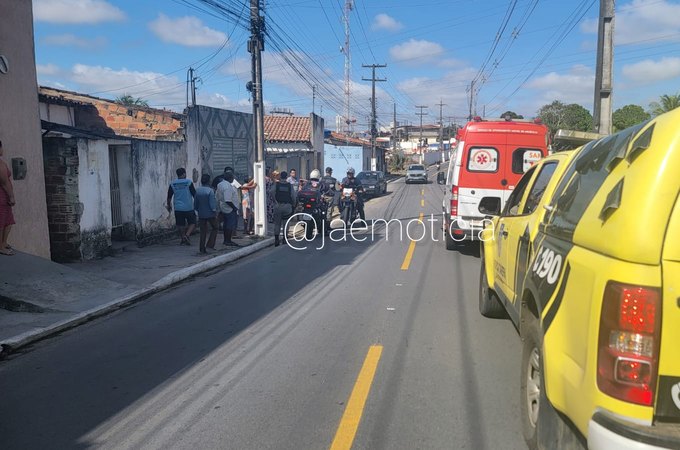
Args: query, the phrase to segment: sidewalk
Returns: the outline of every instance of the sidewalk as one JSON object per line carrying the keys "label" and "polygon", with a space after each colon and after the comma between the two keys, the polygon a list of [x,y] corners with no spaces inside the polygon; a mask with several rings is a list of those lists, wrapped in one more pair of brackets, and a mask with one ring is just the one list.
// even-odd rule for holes
{"label": "sidewalk", "polygon": [[210,270],[256,252],[273,244],[273,238],[250,238],[240,232],[235,240],[241,248],[222,247],[220,235],[215,251],[205,256],[198,252],[198,234],[192,236],[192,246],[179,246],[179,239],[140,248],[133,241],[118,249],[115,255],[98,260],[66,264],[59,264],[34,256],[17,252],[15,256],[2,258],[0,274],[0,356],[48,336],[80,324],[143,299],[172,285],[205,271]]}

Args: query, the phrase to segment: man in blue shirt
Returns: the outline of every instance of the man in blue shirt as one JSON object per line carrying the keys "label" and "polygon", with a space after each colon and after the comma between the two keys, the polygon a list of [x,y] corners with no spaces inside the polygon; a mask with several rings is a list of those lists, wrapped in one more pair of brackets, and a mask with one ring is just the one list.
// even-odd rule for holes
{"label": "man in blue shirt", "polygon": [[201,180],[201,186],[196,190],[196,194],[194,198],[195,209],[198,215],[200,231],[199,252],[204,254],[207,253],[206,246],[206,239],[208,224],[212,228],[207,244],[207,248],[214,249],[218,230],[217,215],[217,204],[215,192],[211,187],[211,178],[209,174],[203,174]]}
{"label": "man in blue shirt", "polygon": [[177,168],[176,173],[178,178],[172,181],[168,189],[166,207],[168,211],[172,211],[174,205],[176,223],[181,240],[180,245],[190,245],[189,237],[195,228],[196,218],[194,211],[193,199],[196,193],[194,186],[192,181],[186,178],[186,170],[183,168]]}

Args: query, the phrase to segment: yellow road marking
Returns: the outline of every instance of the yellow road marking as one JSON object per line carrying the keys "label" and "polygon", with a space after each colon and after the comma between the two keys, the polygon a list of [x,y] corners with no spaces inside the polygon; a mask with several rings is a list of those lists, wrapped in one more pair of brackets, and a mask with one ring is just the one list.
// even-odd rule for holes
{"label": "yellow road marking", "polygon": [[421,207],[424,207],[424,199],[421,199]]}
{"label": "yellow road marking", "polygon": [[377,368],[381,355],[383,347],[380,345],[372,345],[369,349],[361,370],[358,376],[333,441],[330,448],[332,450],[351,449],[362,415],[364,408]]}
{"label": "yellow road marking", "polygon": [[[416,241],[412,240],[411,240],[406,254],[402,264],[401,269],[402,270],[404,271],[409,269],[410,265],[416,245]],[[423,214],[422,211],[419,215],[419,219],[418,220],[422,222],[423,218]]]}
{"label": "yellow road marking", "polygon": [[424,195],[424,189],[421,189],[421,195]]}

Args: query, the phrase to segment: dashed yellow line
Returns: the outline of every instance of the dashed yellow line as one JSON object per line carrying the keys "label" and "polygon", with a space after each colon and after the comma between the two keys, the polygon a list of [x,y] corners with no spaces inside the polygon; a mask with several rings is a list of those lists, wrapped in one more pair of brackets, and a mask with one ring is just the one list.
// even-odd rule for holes
{"label": "dashed yellow line", "polygon": [[424,194],[424,189],[421,189],[421,196],[425,195]]}
{"label": "dashed yellow line", "polygon": [[[412,260],[416,245],[416,241],[412,240],[411,240],[406,254],[402,264],[401,269],[403,271],[408,270],[410,266]],[[423,222],[422,221],[424,217],[422,211],[419,215],[419,221]]]}
{"label": "dashed yellow line", "polygon": [[333,441],[330,448],[332,450],[347,450],[351,449],[364,409],[383,349],[382,345],[372,345],[369,349],[360,372],[358,376]]}
{"label": "dashed yellow line", "polygon": [[424,204],[424,199],[421,199],[421,207],[422,207],[426,206]]}

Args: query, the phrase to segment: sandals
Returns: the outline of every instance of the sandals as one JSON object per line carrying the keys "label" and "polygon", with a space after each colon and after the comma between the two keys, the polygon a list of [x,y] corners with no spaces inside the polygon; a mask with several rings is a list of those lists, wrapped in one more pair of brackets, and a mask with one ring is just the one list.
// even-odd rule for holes
{"label": "sandals", "polygon": [[0,254],[3,255],[7,256],[11,256],[15,255],[14,251],[10,248],[6,248],[4,249],[0,249]]}

